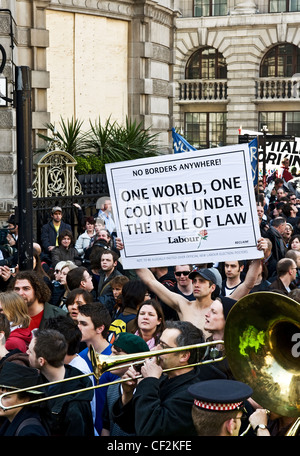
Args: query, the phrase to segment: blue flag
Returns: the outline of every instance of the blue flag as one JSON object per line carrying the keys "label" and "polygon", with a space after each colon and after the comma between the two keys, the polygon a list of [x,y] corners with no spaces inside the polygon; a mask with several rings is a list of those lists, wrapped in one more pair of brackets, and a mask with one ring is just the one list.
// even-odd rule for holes
{"label": "blue flag", "polygon": [[[258,184],[258,142],[256,137],[248,144],[249,150],[251,167],[253,182],[254,186]],[[195,151],[198,150],[191,145],[180,135],[176,133],[175,128],[172,128],[172,133],[174,153],[179,153],[191,151]]]}
{"label": "blue flag", "polygon": [[173,143],[174,153],[179,153],[191,151],[196,151],[197,149],[195,148],[186,141],[182,136],[177,133],[176,134],[175,128],[172,128],[172,133]]}
{"label": "blue flag", "polygon": [[258,184],[258,143],[257,138],[255,138],[247,145],[249,146],[249,150],[251,166],[252,173],[253,183],[254,186]]}

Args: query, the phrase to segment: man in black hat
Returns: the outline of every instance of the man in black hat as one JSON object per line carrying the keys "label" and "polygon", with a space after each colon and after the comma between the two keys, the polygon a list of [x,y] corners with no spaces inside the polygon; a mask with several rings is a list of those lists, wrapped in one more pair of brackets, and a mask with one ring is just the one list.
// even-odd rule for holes
{"label": "man in black hat", "polygon": [[238,436],[241,426],[241,421],[245,415],[244,402],[252,395],[253,391],[249,386],[241,382],[233,380],[225,380],[219,379],[217,380],[210,380],[194,384],[189,387],[188,391],[194,399],[194,403],[192,409],[192,418],[198,436]]}
{"label": "man in black hat", "polygon": [[[5,362],[0,372],[0,395],[10,392],[13,394],[1,397],[0,416],[4,420],[0,429],[0,436],[45,436],[49,435],[45,427],[42,423],[41,416],[38,408],[33,406],[28,407],[24,404],[39,398],[43,395],[42,389],[34,389],[40,382],[40,377],[37,369],[36,369],[12,362]],[[17,390],[30,387],[31,389],[22,393],[17,392]],[[5,407],[18,406],[10,409],[1,408],[1,406]]]}
{"label": "man in black hat", "polygon": [[[189,275],[193,283],[193,292],[195,300],[191,301],[180,295],[169,290],[157,281],[149,269],[137,269],[136,272],[140,278],[152,292],[156,294],[163,302],[175,310],[178,314],[180,320],[192,322],[196,326],[201,329],[207,338],[209,334],[204,331],[205,315],[214,299],[219,295],[220,287],[218,273],[215,268],[195,268]],[[255,284],[259,271],[260,259],[252,261],[250,265],[244,281],[234,292],[231,296],[232,299],[237,300],[248,294]],[[258,250],[265,250],[268,244],[264,238],[259,238],[257,245]]]}

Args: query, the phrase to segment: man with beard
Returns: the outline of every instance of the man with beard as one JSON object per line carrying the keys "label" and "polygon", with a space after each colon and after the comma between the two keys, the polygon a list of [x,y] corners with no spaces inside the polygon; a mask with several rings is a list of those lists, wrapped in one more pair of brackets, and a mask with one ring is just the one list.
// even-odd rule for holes
{"label": "man with beard", "polygon": [[43,328],[46,318],[53,318],[60,315],[66,315],[65,311],[58,307],[48,303],[51,297],[51,292],[45,281],[34,271],[20,271],[13,279],[10,285],[10,288],[21,296],[24,300],[28,307],[28,312],[31,318],[31,320],[29,328],[32,330],[36,328]]}

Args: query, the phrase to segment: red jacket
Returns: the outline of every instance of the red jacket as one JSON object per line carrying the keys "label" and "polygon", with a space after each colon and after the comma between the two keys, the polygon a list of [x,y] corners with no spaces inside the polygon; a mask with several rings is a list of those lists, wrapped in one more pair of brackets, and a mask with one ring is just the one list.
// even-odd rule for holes
{"label": "red jacket", "polygon": [[278,177],[282,178],[283,179],[287,182],[293,179],[293,176],[287,168],[283,166],[281,166],[279,170]]}
{"label": "red jacket", "polygon": [[32,334],[30,329],[28,328],[17,328],[13,330],[12,330],[6,342],[5,346],[7,350],[19,349],[20,350],[24,353],[26,353],[29,344],[32,338]]}

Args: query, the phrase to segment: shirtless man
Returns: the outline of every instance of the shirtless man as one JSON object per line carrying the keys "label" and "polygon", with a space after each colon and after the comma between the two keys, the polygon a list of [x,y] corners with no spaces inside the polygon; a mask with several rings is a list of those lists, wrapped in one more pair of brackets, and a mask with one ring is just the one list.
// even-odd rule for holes
{"label": "shirtless man", "polygon": [[[197,268],[191,272],[189,276],[192,280],[193,284],[193,293],[196,300],[190,301],[183,296],[169,290],[157,281],[151,271],[147,269],[137,269],[136,273],[152,292],[156,294],[163,302],[172,308],[177,311],[180,320],[189,321],[202,330],[205,337],[210,336],[208,332],[204,330],[205,319],[205,315],[213,301],[212,295],[215,290],[217,296],[219,292],[217,288],[217,277],[214,272],[214,268],[201,269]],[[248,294],[253,287],[257,278],[259,271],[260,259],[252,261],[250,265],[244,281],[231,295],[230,298],[237,300]],[[267,241],[263,238],[259,238],[257,245],[258,250],[264,251],[267,247]]]}

